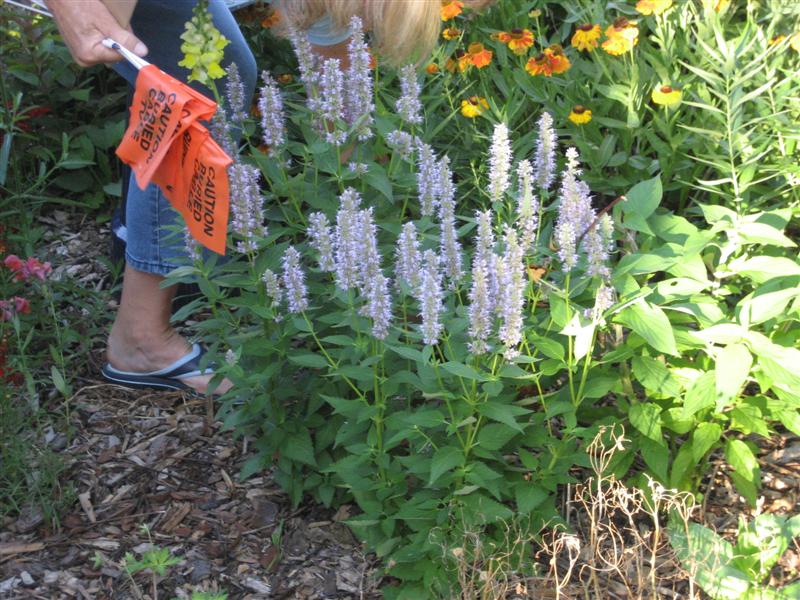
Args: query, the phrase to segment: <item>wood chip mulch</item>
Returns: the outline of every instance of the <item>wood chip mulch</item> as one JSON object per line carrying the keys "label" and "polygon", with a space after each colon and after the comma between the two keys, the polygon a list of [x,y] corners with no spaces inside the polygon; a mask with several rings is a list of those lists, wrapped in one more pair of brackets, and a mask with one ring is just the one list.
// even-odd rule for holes
{"label": "wood chip mulch", "polygon": [[[63,452],[70,465],[70,477],[77,499],[72,513],[62,515],[58,529],[49,525],[41,513],[30,509],[0,525],[0,599],[67,599],[190,598],[193,591],[227,591],[229,599],[286,598],[379,598],[373,564],[341,520],[347,517],[347,510],[334,513],[309,504],[296,511],[267,474],[240,482],[236,476],[248,453],[242,440],[236,440],[217,423],[208,423],[206,401],[174,393],[131,392],[111,385],[95,385],[82,389],[72,401],[74,434]],[[124,568],[124,556],[129,552],[137,559],[153,547],[166,548],[181,561],[154,584],[149,570],[129,578]]]}

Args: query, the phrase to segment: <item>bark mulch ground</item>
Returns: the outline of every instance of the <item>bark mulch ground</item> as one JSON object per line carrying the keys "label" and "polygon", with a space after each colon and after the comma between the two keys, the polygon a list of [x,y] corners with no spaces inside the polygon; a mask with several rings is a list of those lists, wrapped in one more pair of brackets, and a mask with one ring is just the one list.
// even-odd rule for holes
{"label": "bark mulch ground", "polygon": [[313,505],[292,510],[285,496],[266,475],[239,482],[236,475],[247,454],[242,442],[208,421],[205,401],[173,393],[129,392],[114,386],[99,384],[82,389],[73,400],[74,438],[62,453],[70,463],[70,478],[78,499],[72,512],[62,516],[59,531],[51,531],[40,513],[30,510],[3,525],[0,535],[0,599],[101,599],[154,598],[150,573],[128,577],[122,563],[127,552],[138,558],[152,547],[166,548],[182,561],[157,582],[158,598],[190,598],[192,590],[226,590],[231,598],[376,598],[373,566],[341,519],[346,518],[347,510],[331,513]]}

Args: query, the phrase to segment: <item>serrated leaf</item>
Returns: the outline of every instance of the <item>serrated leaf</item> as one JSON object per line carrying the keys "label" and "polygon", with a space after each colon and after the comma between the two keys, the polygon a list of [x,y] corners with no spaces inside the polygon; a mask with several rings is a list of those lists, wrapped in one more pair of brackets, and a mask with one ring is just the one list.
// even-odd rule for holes
{"label": "serrated leaf", "polygon": [[446,472],[454,468],[463,464],[464,457],[463,453],[460,449],[453,446],[446,446],[436,451],[431,462],[431,469],[428,484],[430,487]]}
{"label": "serrated leaf", "polygon": [[293,460],[306,464],[313,467],[317,466],[312,442],[308,430],[305,428],[297,432],[289,434],[286,438],[280,449],[282,455]]}
{"label": "serrated leaf", "polygon": [[723,402],[721,407],[718,403],[717,410],[721,412],[724,406],[724,401],[728,401],[738,396],[740,390],[746,381],[752,365],[752,357],[746,346],[741,343],[734,343],[726,346],[717,354],[715,368],[716,392]]}
{"label": "serrated leaf", "polygon": [[490,401],[479,405],[478,409],[481,414],[491,419],[504,424],[519,432],[523,432],[523,427],[516,422],[516,417],[531,413],[533,411],[509,404],[504,404],[497,402]]}
{"label": "serrated leaf", "polygon": [[550,494],[546,490],[541,487],[526,481],[522,481],[517,483],[515,487],[515,498],[518,513],[522,514],[526,514],[531,512],[545,501]]}
{"label": "serrated leaf", "polygon": [[651,304],[640,298],[634,303],[621,311],[615,316],[615,320],[628,327],[642,337],[655,349],[664,353],[677,356],[678,352],[671,324],[665,313],[660,307]]}
{"label": "serrated leaf", "polygon": [[722,427],[716,423],[705,422],[698,425],[692,435],[691,446],[692,456],[695,462],[699,462],[720,438],[722,434]]}
{"label": "serrated leaf", "polygon": [[641,403],[631,406],[628,415],[632,425],[641,433],[646,437],[658,443],[663,444],[663,437],[660,419],[661,407],[653,403]]}
{"label": "serrated leaf", "polygon": [[329,367],[326,359],[321,355],[310,353],[305,353],[303,354],[289,355],[289,361],[303,367],[320,369]]}
{"label": "serrated leaf", "polygon": [[491,451],[495,451],[500,449],[519,433],[516,429],[513,429],[502,423],[491,423],[481,427],[478,437],[478,444],[480,448]]}
{"label": "serrated leaf", "polygon": [[455,362],[442,363],[441,368],[452,374],[465,379],[480,381],[486,379],[474,369],[462,363]]}

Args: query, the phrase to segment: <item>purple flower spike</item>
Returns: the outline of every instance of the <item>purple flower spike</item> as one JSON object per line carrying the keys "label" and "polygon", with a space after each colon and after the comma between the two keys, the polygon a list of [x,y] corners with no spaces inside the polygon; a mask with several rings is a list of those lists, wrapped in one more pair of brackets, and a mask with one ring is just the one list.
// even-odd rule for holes
{"label": "purple flower spike", "polygon": [[278,149],[286,143],[286,134],[285,119],[282,96],[277,83],[268,72],[264,70],[262,77],[264,84],[260,91],[260,97],[258,105],[261,114],[262,140],[270,149],[270,156],[275,156]]}
{"label": "purple flower spike", "polygon": [[441,253],[444,259],[445,274],[453,287],[462,277],[463,273],[461,258],[461,251],[455,221],[455,187],[452,180],[452,173],[449,167],[449,160],[445,155],[440,162],[438,168],[440,181],[438,190],[440,194],[439,205],[440,227],[440,243]]}
{"label": "purple flower spike", "polygon": [[229,178],[231,205],[231,217],[230,224],[231,230],[242,238],[237,244],[237,250],[242,253],[254,251],[258,248],[257,237],[266,237],[267,229],[264,223],[262,200],[259,184],[260,171],[255,167],[236,162],[229,167]]}
{"label": "purple flower spike", "polygon": [[421,327],[424,343],[430,345],[437,344],[443,328],[440,320],[443,309],[442,301],[443,297],[441,285],[441,276],[439,268],[439,259],[433,250],[426,250],[423,255],[423,266],[419,294],[419,299],[421,310],[422,323]]}
{"label": "purple flower spike", "polygon": [[553,183],[555,175],[555,160],[556,154],[557,136],[553,128],[553,121],[551,116],[548,112],[543,112],[539,121],[539,133],[535,158],[535,179],[539,187],[544,191],[549,190]]}
{"label": "purple flower spike", "polygon": [[307,232],[309,236],[311,245],[319,253],[319,266],[322,271],[329,272],[334,272],[336,267],[334,256],[332,228],[328,219],[322,212],[314,212],[309,217],[309,226]]}
{"label": "purple flower spike", "polygon": [[504,355],[507,359],[513,358],[519,354],[518,346],[522,339],[523,316],[526,282],[523,250],[519,243],[516,231],[512,227],[507,227],[504,236],[504,242],[506,247],[503,257],[498,263],[498,284],[499,290],[497,307],[501,320],[499,336],[506,347]]}
{"label": "purple flower spike", "polygon": [[510,186],[509,174],[511,169],[512,153],[508,129],[504,123],[498,123],[494,129],[489,160],[490,167],[489,174],[489,194],[492,202],[499,202],[503,197],[506,191]]}
{"label": "purple flower spike", "polygon": [[418,82],[416,69],[414,65],[410,64],[402,67],[399,74],[401,90],[401,95],[397,102],[396,106],[398,113],[405,123],[414,125],[423,123],[422,111],[423,109],[420,100],[420,87]]}
{"label": "purple flower spike", "polygon": [[372,58],[364,38],[363,24],[359,17],[353,16],[350,22],[351,39],[348,45],[349,68],[347,74],[346,119],[349,124],[355,125],[357,138],[363,142],[373,136],[371,128],[374,120],[373,114],[375,109],[373,93],[373,87],[372,70],[370,65]]}
{"label": "purple flower spike", "polygon": [[405,281],[411,289],[413,294],[416,295],[420,284],[421,278],[420,272],[421,266],[421,257],[416,227],[413,222],[409,221],[403,225],[397,246],[397,252],[395,270],[396,268],[396,278],[398,281]]}
{"label": "purple flower spike", "polygon": [[282,279],[286,294],[289,311],[292,313],[298,313],[303,311],[308,307],[307,292],[304,280],[304,274],[300,265],[300,254],[293,246],[289,246],[286,250],[283,257],[283,275]]}
{"label": "purple flower spike", "polygon": [[432,216],[434,212],[440,192],[440,179],[438,165],[435,155],[431,146],[425,143],[420,141],[418,145],[418,162],[417,183],[421,214],[424,216]]}
{"label": "purple flower spike", "polygon": [[473,260],[472,275],[472,284],[469,295],[470,304],[469,311],[469,319],[470,323],[469,332],[471,340],[469,346],[471,354],[478,355],[486,353],[488,349],[487,341],[491,333],[493,321],[493,305],[489,287],[489,275],[487,265],[476,255]]}

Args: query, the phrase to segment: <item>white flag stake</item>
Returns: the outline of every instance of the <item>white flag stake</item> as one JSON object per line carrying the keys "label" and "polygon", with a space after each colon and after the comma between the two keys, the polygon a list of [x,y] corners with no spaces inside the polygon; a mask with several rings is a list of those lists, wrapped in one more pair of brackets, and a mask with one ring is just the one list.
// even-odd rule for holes
{"label": "white flag stake", "polygon": [[116,50],[118,52],[133,66],[138,70],[145,66],[148,66],[150,63],[128,50],[111,38],[105,38],[102,42],[105,47]]}

